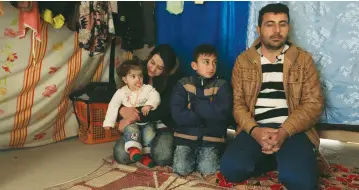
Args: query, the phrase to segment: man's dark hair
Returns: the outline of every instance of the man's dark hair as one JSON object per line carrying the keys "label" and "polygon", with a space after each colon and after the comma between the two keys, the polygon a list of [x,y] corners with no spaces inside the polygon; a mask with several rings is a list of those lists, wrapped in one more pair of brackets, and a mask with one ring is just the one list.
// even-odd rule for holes
{"label": "man's dark hair", "polygon": [[281,13],[285,13],[288,17],[288,24],[290,19],[289,13],[289,9],[285,4],[279,3],[275,3],[277,4],[269,4],[264,7],[259,11],[258,22],[258,26],[261,27],[263,21],[263,17],[265,13],[274,13],[276,14]]}
{"label": "man's dark hair", "polygon": [[198,57],[201,55],[214,55],[217,59],[218,55],[217,51],[215,47],[215,46],[208,44],[202,44],[195,48],[193,56],[193,61],[196,62],[197,62]]}

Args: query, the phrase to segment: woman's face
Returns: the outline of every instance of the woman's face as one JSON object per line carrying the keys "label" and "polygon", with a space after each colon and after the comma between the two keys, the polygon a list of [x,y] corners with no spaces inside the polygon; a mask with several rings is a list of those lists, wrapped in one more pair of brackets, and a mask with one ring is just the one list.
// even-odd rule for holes
{"label": "woman's face", "polygon": [[154,54],[151,59],[148,61],[147,65],[148,75],[149,77],[153,77],[160,76],[164,71],[164,65],[163,61],[159,55],[158,54]]}

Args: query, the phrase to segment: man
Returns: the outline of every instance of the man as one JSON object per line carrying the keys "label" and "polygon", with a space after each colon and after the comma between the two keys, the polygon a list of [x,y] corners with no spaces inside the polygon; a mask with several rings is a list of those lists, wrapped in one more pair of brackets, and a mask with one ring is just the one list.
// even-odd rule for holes
{"label": "man", "polygon": [[222,158],[220,169],[225,178],[232,182],[240,182],[262,174],[271,170],[278,169],[279,173],[279,181],[285,185],[289,190],[313,190],[317,189],[318,176],[316,156],[316,152],[319,146],[319,137],[314,128],[321,114],[323,106],[323,99],[318,74],[311,55],[288,41],[289,25],[289,10],[287,6],[282,4],[270,4],[260,9],[257,30],[259,37],[250,48],[237,58],[232,75],[232,83],[234,92],[233,113],[238,126],[237,135],[228,146]]}

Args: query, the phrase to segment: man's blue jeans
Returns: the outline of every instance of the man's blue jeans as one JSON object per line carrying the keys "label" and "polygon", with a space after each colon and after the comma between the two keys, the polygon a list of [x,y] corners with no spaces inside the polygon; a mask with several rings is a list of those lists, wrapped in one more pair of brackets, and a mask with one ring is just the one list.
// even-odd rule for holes
{"label": "man's blue jeans", "polygon": [[227,180],[234,182],[240,182],[248,179],[252,177],[260,176],[266,172],[278,169],[279,173],[279,181],[285,185],[287,189],[294,190],[318,190],[318,171],[315,148],[305,133],[298,133],[288,138],[283,144],[277,153],[270,155],[263,154],[261,151],[261,145],[251,136],[243,131],[234,138],[227,147],[221,159],[220,170]]}

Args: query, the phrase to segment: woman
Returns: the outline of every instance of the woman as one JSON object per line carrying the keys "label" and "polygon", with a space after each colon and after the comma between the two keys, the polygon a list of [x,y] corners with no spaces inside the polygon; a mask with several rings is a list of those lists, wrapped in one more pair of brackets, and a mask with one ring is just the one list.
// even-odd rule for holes
{"label": "woman", "polygon": [[[145,62],[146,66],[145,78],[144,83],[152,85],[160,94],[161,98],[161,105],[155,110],[150,112],[145,118],[145,120],[152,122],[157,126],[157,133],[155,138],[151,144],[151,156],[156,164],[161,166],[170,165],[172,164],[174,146],[173,141],[173,130],[175,123],[172,118],[170,111],[170,100],[172,89],[175,85],[175,84],[182,76],[179,71],[178,66],[179,66],[175,52],[168,44],[163,44],[155,47],[150,53],[148,61]],[[117,162],[123,164],[127,164],[131,163],[128,153],[124,149],[124,138],[121,137],[116,143],[114,149],[114,157]],[[121,107],[118,114],[125,120],[134,121],[139,119],[139,113],[136,108]]]}

